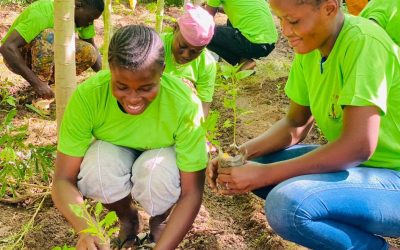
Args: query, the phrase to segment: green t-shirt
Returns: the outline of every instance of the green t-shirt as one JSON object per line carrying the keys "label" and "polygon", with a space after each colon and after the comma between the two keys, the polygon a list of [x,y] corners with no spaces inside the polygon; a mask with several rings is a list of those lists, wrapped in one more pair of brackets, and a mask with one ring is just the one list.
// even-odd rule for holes
{"label": "green t-shirt", "polygon": [[177,84],[178,78],[166,74],[162,76],[159,93],[142,114],[136,115],[129,115],[120,110],[117,99],[112,95],[110,82],[111,76],[110,71],[101,71],[87,80],[76,89],[69,102],[65,111],[59,135],[58,150],[64,154],[76,157],[83,157],[94,138],[118,145],[144,151],[144,150],[175,146],[177,157],[177,164],[180,170],[187,172],[194,172],[205,168],[207,161],[205,134],[200,122],[202,115],[201,102],[188,87],[183,84]]}
{"label": "green t-shirt", "polygon": [[330,54],[324,63],[318,50],[303,55],[296,54],[285,90],[289,98],[300,105],[309,106],[317,124],[329,142],[339,139],[343,126],[343,107],[347,105],[352,106],[377,106],[381,112],[381,121],[377,148],[371,158],[362,164],[373,167],[381,167],[400,170],[400,53],[398,48],[380,27],[361,17],[346,16],[344,24]]}
{"label": "green t-shirt", "polygon": [[400,46],[400,0],[371,0],[368,4],[363,10],[360,14],[360,16],[370,19],[374,20],[382,27],[383,27],[396,44]]}
{"label": "green t-shirt", "polygon": [[[50,28],[54,28],[54,0],[40,0],[33,3],[26,8],[17,18],[14,22],[1,42],[4,43],[13,31],[16,30],[28,44],[38,35],[44,30]],[[78,33],[80,38],[85,39],[89,39],[94,37],[95,33],[94,26],[90,24],[90,26],[82,28],[83,27],[75,29]]]}
{"label": "green t-shirt", "polygon": [[173,33],[166,33],[161,35],[164,44],[165,52],[165,60],[166,66],[164,72],[174,75],[181,78],[185,78],[189,80],[195,84],[198,95],[201,101],[206,102],[211,102],[213,97],[214,91],[215,82],[216,74],[216,62],[205,48],[200,55],[194,60],[188,63],[184,64],[180,64],[176,63],[172,51],[172,46],[174,35]]}
{"label": "green t-shirt", "polygon": [[239,30],[245,38],[246,37],[251,42],[257,44],[270,44],[275,43],[278,39],[278,35],[268,3],[264,0],[208,0],[207,4],[212,7],[218,7],[222,5],[226,14],[228,17],[233,27]]}

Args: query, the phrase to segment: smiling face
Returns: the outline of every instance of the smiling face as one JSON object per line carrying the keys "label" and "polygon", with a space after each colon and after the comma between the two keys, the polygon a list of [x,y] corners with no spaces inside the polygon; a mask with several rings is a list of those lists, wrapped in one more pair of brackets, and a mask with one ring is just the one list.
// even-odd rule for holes
{"label": "smiling face", "polygon": [[176,32],[175,30],[172,46],[172,52],[174,56],[176,62],[180,64],[185,64],[197,58],[201,53],[205,47],[206,46],[199,46],[201,47],[194,46],[188,43],[184,38],[179,30],[177,30]]}
{"label": "smiling face", "polygon": [[143,69],[136,71],[134,71],[116,66],[110,65],[111,75],[111,81],[112,93],[127,114],[134,115],[138,115],[144,112],[151,102],[155,99],[158,94],[161,76],[163,71],[163,67],[156,63],[153,64]]}
{"label": "smiling face", "polygon": [[290,45],[296,53],[303,54],[310,52],[315,49],[319,49],[324,55],[327,51],[329,53],[336,39],[337,23],[338,4],[336,0],[326,0],[319,4],[311,3],[298,3],[298,0],[270,0],[271,8],[278,18],[279,18],[282,30],[282,34],[288,39]]}

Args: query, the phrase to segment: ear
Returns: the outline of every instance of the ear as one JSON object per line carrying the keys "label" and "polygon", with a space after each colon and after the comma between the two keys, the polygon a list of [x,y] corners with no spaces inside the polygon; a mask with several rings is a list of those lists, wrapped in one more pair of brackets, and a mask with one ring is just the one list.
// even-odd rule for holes
{"label": "ear", "polygon": [[326,0],[322,7],[323,9],[324,14],[331,17],[336,15],[340,9],[340,6],[337,0]]}

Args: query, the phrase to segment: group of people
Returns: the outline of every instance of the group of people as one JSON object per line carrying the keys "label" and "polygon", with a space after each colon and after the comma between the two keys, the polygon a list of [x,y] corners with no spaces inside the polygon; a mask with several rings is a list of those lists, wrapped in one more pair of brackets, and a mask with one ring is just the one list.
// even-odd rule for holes
{"label": "group of people", "polygon": [[[390,245],[384,237],[400,237],[400,212],[397,206],[400,200],[400,83],[399,15],[400,4],[399,0],[370,0],[359,16],[344,14],[339,0],[208,0],[205,9],[188,3],[173,32],[159,35],[151,28],[139,25],[128,25],[115,32],[109,45],[109,69],[100,71],[78,86],[67,106],[60,130],[52,194],[55,204],[78,233],[88,226],[70,210],[68,205],[83,203],[83,196],[100,201],[110,210],[116,211],[120,221],[120,232],[113,244],[118,248],[127,248],[143,241],[137,237],[140,227],[138,211],[134,204],[135,199],[150,216],[148,241],[155,242],[155,249],[175,249],[191,227],[201,205],[205,179],[214,191],[227,196],[252,192],[265,200],[265,212],[269,225],[283,238],[311,249],[399,249]],[[267,56],[274,48],[278,38],[271,10],[279,20],[282,33],[296,53],[285,88],[290,103],[286,115],[264,133],[239,146],[248,154],[248,161],[241,167],[219,168],[217,159],[208,159],[205,136],[201,123],[207,114],[213,98],[216,70],[216,63],[207,49],[212,50],[229,63],[240,65],[240,70],[255,69],[255,59]],[[19,16],[2,42],[1,53],[10,70],[23,76],[31,85],[38,95],[46,98],[54,95],[48,87],[54,73],[52,48],[53,38],[52,0],[39,0],[31,5]],[[101,58],[93,42],[94,32],[93,21],[100,16],[104,8],[103,0],[76,0],[75,22],[79,37],[77,44],[77,74],[90,67],[96,71],[100,70]],[[76,249],[110,249],[94,236],[80,232]],[[318,126],[328,142],[323,145],[301,144],[314,125]],[[222,8],[228,19],[227,25],[214,25],[213,16]],[[39,14],[46,19],[36,19]]]}

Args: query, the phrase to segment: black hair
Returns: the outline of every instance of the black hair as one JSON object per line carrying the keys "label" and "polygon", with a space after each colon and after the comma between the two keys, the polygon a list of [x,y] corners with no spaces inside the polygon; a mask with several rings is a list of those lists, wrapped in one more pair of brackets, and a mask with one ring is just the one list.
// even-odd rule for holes
{"label": "black hair", "polygon": [[88,8],[98,10],[101,14],[104,10],[104,0],[76,0],[76,5],[80,5],[84,8]]}
{"label": "black hair", "polygon": [[114,34],[109,44],[108,61],[111,66],[115,66],[136,71],[144,68],[154,63],[164,66],[164,49],[162,41],[156,31],[152,28],[140,25],[129,25],[121,28]]}

